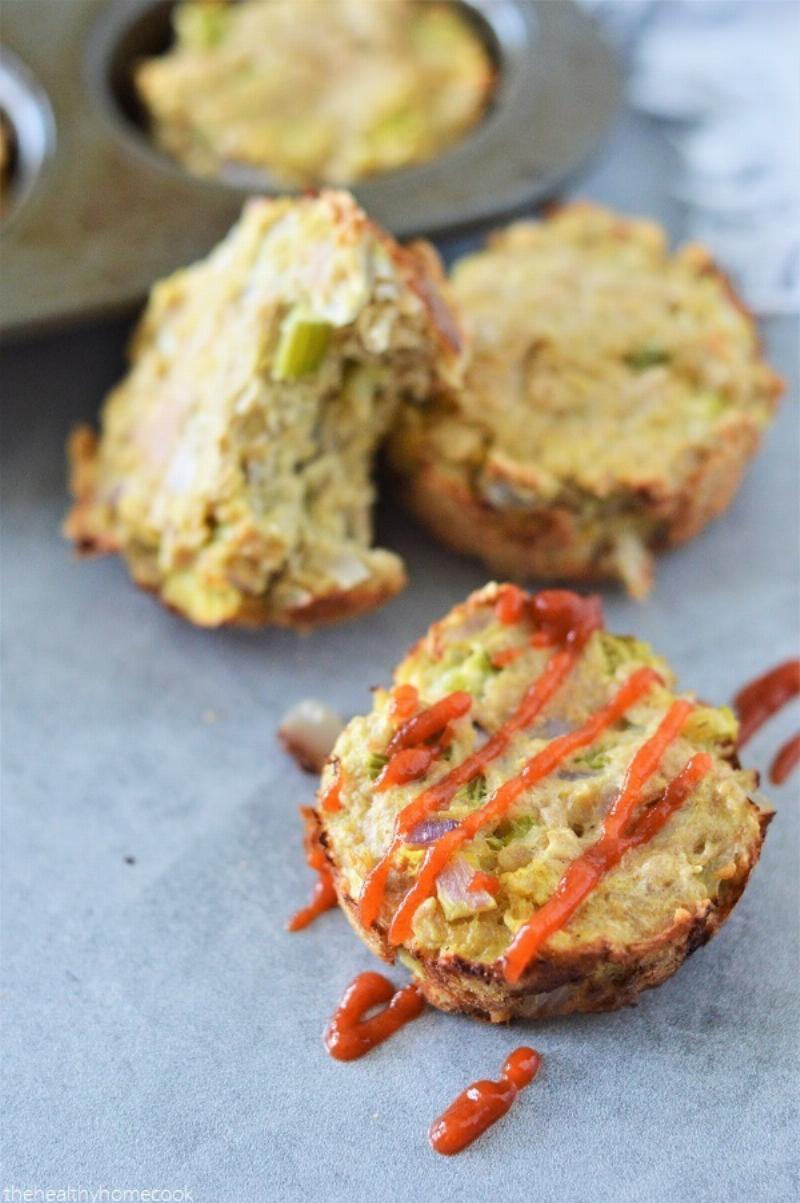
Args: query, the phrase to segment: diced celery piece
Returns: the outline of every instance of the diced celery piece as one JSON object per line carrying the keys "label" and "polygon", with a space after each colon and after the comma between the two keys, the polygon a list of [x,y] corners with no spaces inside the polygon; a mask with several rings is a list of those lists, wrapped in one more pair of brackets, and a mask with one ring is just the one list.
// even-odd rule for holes
{"label": "diced celery piece", "polygon": [[465,788],[466,797],[472,803],[478,804],[485,798],[487,791],[487,784],[484,776],[481,774],[471,780]]}
{"label": "diced celery piece", "polygon": [[445,664],[445,671],[443,675],[443,686],[446,691],[465,690],[476,696],[481,694],[488,678],[498,671],[492,664],[490,654],[483,648],[472,649],[459,645],[449,650]]}
{"label": "diced celery piece", "polygon": [[211,0],[203,0],[189,5],[180,5],[176,8],[174,21],[177,37],[180,44],[193,49],[211,49],[221,42],[230,24],[231,14],[227,4]]}
{"label": "diced celery piece", "polygon": [[490,835],[486,839],[487,844],[492,850],[497,851],[518,839],[523,839],[533,827],[534,821],[532,816],[521,816],[514,819],[505,821]]}
{"label": "diced celery piece", "polygon": [[397,143],[404,144],[417,138],[424,124],[424,119],[421,113],[410,107],[402,107],[380,118],[372,127],[369,132],[370,141],[374,144],[392,144]]}
{"label": "diced celery piece", "polygon": [[371,779],[375,780],[388,762],[388,756],[374,752],[369,754],[367,766],[369,775]]}
{"label": "diced celery piece", "polygon": [[332,328],[331,324],[317,319],[298,307],[288,314],[283,324],[272,373],[274,380],[295,380],[316,370],[322,361],[330,339]]}
{"label": "diced celery piece", "polygon": [[599,635],[599,640],[607,670],[612,676],[620,666],[632,662],[637,662],[644,665],[658,666],[658,661],[650,646],[644,642],[628,636],[617,636],[604,632]]}
{"label": "diced celery piece", "polygon": [[606,752],[602,750],[591,750],[576,757],[574,757],[572,763],[577,767],[594,771],[599,771],[606,767],[609,762],[609,758]]}
{"label": "diced celery piece", "polygon": [[663,348],[653,345],[645,345],[629,352],[625,357],[625,361],[633,370],[642,371],[651,367],[668,363],[671,359],[671,354]]}

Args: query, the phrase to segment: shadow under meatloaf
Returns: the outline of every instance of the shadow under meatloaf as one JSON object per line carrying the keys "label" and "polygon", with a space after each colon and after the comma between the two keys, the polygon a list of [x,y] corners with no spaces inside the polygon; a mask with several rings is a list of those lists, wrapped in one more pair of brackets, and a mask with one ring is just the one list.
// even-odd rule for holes
{"label": "shadow under meatloaf", "polygon": [[403,249],[367,218],[346,193],[325,192],[314,198],[250,201],[239,223],[207,259],[157,284],[132,343],[130,372],[104,403],[100,436],[83,427],[71,439],[73,508],[64,528],[81,554],[120,552],[136,582],[199,626],[278,624],[305,628],[354,616],[392,597],[406,583],[402,561],[391,552],[370,547],[373,455],[401,399],[425,398],[438,380],[457,378],[460,348],[459,328],[438,292],[439,261],[432,249],[421,244]]}
{"label": "shadow under meatloaf", "polygon": [[[365,767],[375,753],[370,737],[384,738],[389,728],[386,691],[377,691],[373,714],[353,721],[340,737],[322,779],[316,810],[307,816],[307,839],[321,847],[331,869],[339,902],[357,934],[375,954],[388,962],[400,958],[433,1006],[495,1021],[617,1009],[634,1002],[642,991],[659,985],[720,928],[740,897],[758,857],[772,812],[757,791],[756,774],[740,769],[735,753],[736,721],[728,711],[696,703],[676,745],[668,751],[642,804],[645,811],[663,794],[666,783],[695,752],[708,754],[714,767],[652,841],[626,853],[561,930],[541,947],[517,982],[506,980],[503,959],[514,936],[554,891],[563,871],[596,840],[611,799],[618,795],[632,754],[676,697],[670,669],[644,643],[596,631],[589,640],[565,696],[556,695],[540,722],[563,723],[565,713],[575,722],[639,665],[654,666],[662,680],[608,739],[605,763],[594,776],[572,771],[561,781],[546,780],[519,797],[511,826],[519,831],[496,852],[482,834],[464,849],[472,871],[498,875],[497,907],[484,915],[444,917],[447,898],[440,890],[416,912],[412,935],[396,944],[388,933],[402,899],[415,880],[415,866],[395,859],[380,912],[373,922],[365,923],[358,907],[364,883],[386,849],[402,806],[426,787],[426,778],[392,799],[392,790],[376,791]],[[457,649],[463,666],[510,634],[491,616],[504,587],[489,586],[432,627],[395,671],[395,685],[412,682],[420,689],[420,706],[432,704],[448,684],[435,669],[434,648],[445,664]],[[472,692],[475,720],[492,732],[516,703],[538,654],[527,648],[512,667],[528,661],[506,693],[497,673],[481,681],[467,670],[460,686]],[[516,764],[544,746],[533,728],[488,786],[489,796]],[[465,725],[453,738],[450,766],[460,764],[472,738]],[[332,781],[341,780],[342,811],[327,812],[323,802]],[[522,894],[515,893],[515,874],[532,869]],[[483,922],[489,935],[474,939]],[[449,771],[440,761],[437,776]]]}

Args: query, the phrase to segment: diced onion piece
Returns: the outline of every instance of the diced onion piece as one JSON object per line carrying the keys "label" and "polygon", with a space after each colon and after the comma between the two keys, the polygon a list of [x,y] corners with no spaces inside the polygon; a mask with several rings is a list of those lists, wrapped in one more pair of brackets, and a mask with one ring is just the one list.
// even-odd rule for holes
{"label": "diced onion piece", "polygon": [[632,532],[626,531],[617,536],[614,543],[613,560],[626,588],[632,597],[638,600],[644,599],[651,588],[653,575],[653,557],[638,535]]}
{"label": "diced onion piece", "polygon": [[495,908],[497,904],[492,894],[482,889],[471,890],[470,886],[475,872],[463,856],[456,856],[438,876],[436,884],[437,896],[445,916],[448,921],[471,916]]}
{"label": "diced onion piece", "polygon": [[553,717],[544,720],[536,725],[533,729],[532,733],[534,737],[551,740],[570,733],[577,729],[577,724],[565,718]]}
{"label": "diced onion piece", "polygon": [[352,589],[370,578],[370,571],[363,561],[355,555],[342,553],[328,566],[329,573],[338,586],[343,589]]}
{"label": "diced onion piece", "polygon": [[452,818],[438,818],[434,817],[423,820],[410,830],[406,838],[407,843],[416,847],[424,847],[434,842],[459,825],[459,820]]}
{"label": "diced onion piece", "polygon": [[278,736],[285,749],[306,772],[320,773],[344,725],[340,717],[324,703],[314,699],[304,699],[289,710],[284,717],[278,729]]}

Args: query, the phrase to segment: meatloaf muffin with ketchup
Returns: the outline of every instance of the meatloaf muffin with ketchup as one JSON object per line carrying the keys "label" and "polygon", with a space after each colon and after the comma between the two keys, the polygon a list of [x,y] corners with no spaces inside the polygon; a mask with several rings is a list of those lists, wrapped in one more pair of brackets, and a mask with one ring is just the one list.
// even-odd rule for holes
{"label": "meatloaf muffin with ketchup", "polygon": [[618,579],[638,598],[651,587],[653,552],[688,540],[728,506],[776,406],[782,383],[762,359],[756,327],[705,250],[695,244],[670,255],[661,229],[650,222],[625,218],[591,204],[572,204],[541,223],[521,222],[493,235],[486,250],[458,262],[451,277],[452,298],[474,340],[464,388],[404,411],[392,434],[390,455],[409,506],[444,544],[481,557],[492,571],[516,579]]}
{"label": "meatloaf muffin with ketchup", "polygon": [[392,688],[376,690],[372,712],[352,720],[342,732],[322,776],[311,834],[331,866],[340,903],[356,931],[380,957],[407,965],[430,1003],[444,1009],[495,1020],[616,1009],[667,978],[719,928],[739,898],[758,858],[771,810],[757,791],[756,773],[741,769],[736,758],[737,723],[732,711],[707,705],[678,689],[671,668],[642,641],[605,632],[599,601],[556,589],[529,596],[513,585],[491,584],[456,607],[416,644],[395,671]]}
{"label": "meatloaf muffin with ketchup", "polygon": [[401,399],[423,398],[459,368],[459,331],[437,291],[438,260],[430,248],[403,249],[365,216],[348,194],[329,191],[312,198],[250,201],[237,225],[209,257],[156,285],[133,342],[130,371],[105,402],[99,437],[84,427],[71,439],[74,505],[65,529],[82,553],[119,551],[137,583],[156,592],[166,604],[199,625],[274,623],[302,628],[366,611],[395,594],[405,583],[402,562],[392,553],[371,547],[372,459]]}

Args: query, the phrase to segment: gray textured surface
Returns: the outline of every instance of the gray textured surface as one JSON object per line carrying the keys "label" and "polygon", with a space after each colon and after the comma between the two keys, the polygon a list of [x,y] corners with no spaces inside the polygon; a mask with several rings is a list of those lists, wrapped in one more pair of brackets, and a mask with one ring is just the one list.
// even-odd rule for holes
{"label": "gray textured surface", "polygon": [[[189,1188],[198,1203],[260,1203],[267,1200],[452,1200],[475,1196],[546,1203],[659,1200],[785,1200],[796,1196],[798,891],[798,791],[774,790],[779,811],[753,882],[726,929],[667,985],[627,1013],[549,1022],[509,1033],[431,1012],[359,1064],[337,1065],[321,1050],[320,1033],[345,983],[372,963],[339,914],[326,915],[304,934],[284,934],[282,921],[307,898],[311,878],[301,860],[296,804],[308,801],[313,786],[276,747],[274,729],[287,704],[305,695],[324,696],[343,712],[356,712],[417,632],[484,578],[479,568],[443,553],[386,507],[382,537],[406,555],[413,584],[404,596],[369,619],[304,640],[284,633],[204,633],[191,629],[132,588],[118,562],[74,563],[57,530],[65,506],[62,441],[73,419],[91,416],[119,368],[122,325],[63,336],[9,352],[5,369],[5,536],[3,542],[3,775],[6,1088],[4,1186]],[[722,701],[746,678],[794,650],[798,636],[796,375],[793,390],[733,509],[697,542],[663,560],[655,594],[644,608],[607,594],[608,625],[652,638],[689,684]],[[534,1042],[546,1057],[541,1077],[491,1135],[454,1161],[437,1158],[426,1145],[427,1124],[470,1080],[495,1074],[511,1046]],[[580,190],[681,227],[663,189],[668,165],[645,127],[623,126]],[[789,375],[797,362],[797,330],[785,321],[767,331],[775,363]],[[747,758],[760,767],[797,722],[788,711],[754,742]]]}

